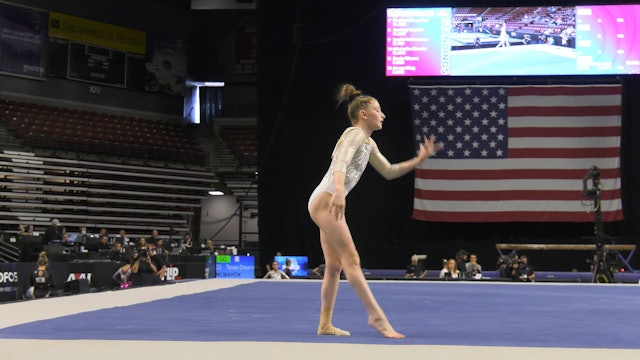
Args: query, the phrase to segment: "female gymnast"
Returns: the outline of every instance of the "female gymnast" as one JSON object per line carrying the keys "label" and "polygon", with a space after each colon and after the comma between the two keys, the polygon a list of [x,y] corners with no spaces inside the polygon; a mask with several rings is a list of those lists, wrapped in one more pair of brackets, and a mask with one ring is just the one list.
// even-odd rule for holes
{"label": "female gymnast", "polygon": [[433,136],[421,143],[416,157],[400,163],[392,164],[380,153],[374,140],[370,137],[373,132],[381,129],[385,116],[378,101],[374,97],[364,94],[349,83],[341,87],[338,97],[339,103],[347,103],[347,112],[352,126],[345,130],[335,146],[330,167],[322,180],[309,199],[308,208],[311,217],[320,230],[320,239],[326,266],[321,291],[321,311],[317,335],[350,336],[349,332],[333,326],[332,315],[339,284],[340,274],[343,269],[348,281],[362,302],[368,314],[368,324],[388,338],[402,338],[406,336],[394,330],[372,293],[361,270],[359,256],[345,218],[346,195],[357,183],[368,163],[386,179],[397,178],[411,171],[425,159],[442,148],[441,142],[436,144]]}

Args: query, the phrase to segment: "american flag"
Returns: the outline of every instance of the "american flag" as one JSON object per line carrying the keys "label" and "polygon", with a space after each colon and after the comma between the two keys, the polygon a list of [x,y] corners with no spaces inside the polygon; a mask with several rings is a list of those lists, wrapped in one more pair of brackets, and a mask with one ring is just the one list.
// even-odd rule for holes
{"label": "american flag", "polygon": [[620,164],[621,84],[616,84],[581,86],[424,86],[410,85],[410,92],[416,145],[425,136],[434,135],[445,147],[433,157],[423,162],[415,171],[414,219],[429,221],[458,222],[594,222],[594,201],[582,195],[584,177],[593,165],[599,167],[601,182],[600,203],[603,222],[622,220]]}

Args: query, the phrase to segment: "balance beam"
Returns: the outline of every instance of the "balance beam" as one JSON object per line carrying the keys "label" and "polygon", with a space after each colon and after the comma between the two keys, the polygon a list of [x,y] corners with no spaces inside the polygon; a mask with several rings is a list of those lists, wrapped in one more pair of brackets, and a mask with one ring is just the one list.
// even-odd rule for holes
{"label": "balance beam", "polygon": [[[512,244],[500,243],[496,245],[496,249],[501,250],[576,250],[595,251],[596,247],[595,244]],[[636,245],[632,244],[622,244],[618,245],[612,244],[604,244],[604,250],[621,251],[636,251]]]}
{"label": "balance beam", "polygon": [[[596,251],[596,244],[519,244],[497,243],[496,246],[500,256],[504,256],[501,250],[512,250],[512,253],[518,250],[540,250],[545,251],[549,250],[572,251]],[[629,262],[636,249],[636,244],[604,244],[604,251],[617,251],[617,256],[627,267],[632,273],[636,271],[630,266]],[[628,251],[630,252],[625,259],[618,251]]]}

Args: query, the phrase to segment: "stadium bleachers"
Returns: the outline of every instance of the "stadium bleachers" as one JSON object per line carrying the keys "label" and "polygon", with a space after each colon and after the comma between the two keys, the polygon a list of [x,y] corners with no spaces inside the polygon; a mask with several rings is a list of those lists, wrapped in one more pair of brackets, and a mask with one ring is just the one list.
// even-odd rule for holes
{"label": "stadium bleachers", "polygon": [[151,229],[156,229],[166,234],[170,232],[177,234],[188,232],[194,212],[200,207],[202,199],[217,181],[212,172],[83,160],[75,160],[43,156],[23,152],[3,151],[0,155],[0,225],[6,229],[15,229],[19,223],[35,225],[37,231],[44,231],[53,218],[59,219],[70,233],[82,226],[95,229],[106,228],[110,231],[125,229],[132,237],[149,235]]}
{"label": "stadium bleachers", "polygon": [[258,164],[257,150],[258,146],[257,139],[257,127],[252,125],[242,125],[238,126],[228,125],[220,128],[220,135],[225,142],[226,142],[233,153],[237,158],[241,166],[254,166]]}
{"label": "stadium bleachers", "polygon": [[0,100],[0,118],[7,128],[27,146],[38,148],[55,149],[105,155],[177,162],[183,162],[200,165],[205,162],[206,156],[191,135],[186,125],[133,117],[19,102],[10,100]]}

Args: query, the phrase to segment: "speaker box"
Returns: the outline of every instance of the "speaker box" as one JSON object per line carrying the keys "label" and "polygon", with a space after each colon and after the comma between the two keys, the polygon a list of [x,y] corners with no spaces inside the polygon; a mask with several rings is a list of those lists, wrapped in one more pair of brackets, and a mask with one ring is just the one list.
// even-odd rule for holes
{"label": "speaker box", "polygon": [[71,280],[64,283],[64,294],[67,295],[86,293],[90,293],[90,285],[88,279],[77,279],[75,280]]}

